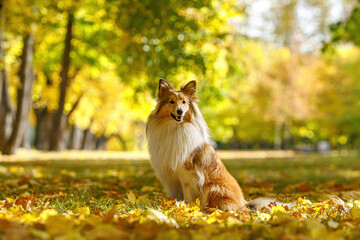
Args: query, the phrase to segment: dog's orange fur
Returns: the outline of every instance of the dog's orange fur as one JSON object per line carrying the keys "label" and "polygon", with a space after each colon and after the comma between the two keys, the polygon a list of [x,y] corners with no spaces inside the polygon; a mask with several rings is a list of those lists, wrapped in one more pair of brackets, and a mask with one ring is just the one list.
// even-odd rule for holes
{"label": "dog's orange fur", "polygon": [[222,209],[223,210],[234,210],[241,209],[245,211],[248,209],[245,207],[246,203],[241,188],[237,182],[227,170],[211,145],[206,142],[204,145],[194,150],[187,159],[184,164],[185,168],[190,171],[197,169],[203,173],[205,181],[200,195],[201,203],[209,207]]}

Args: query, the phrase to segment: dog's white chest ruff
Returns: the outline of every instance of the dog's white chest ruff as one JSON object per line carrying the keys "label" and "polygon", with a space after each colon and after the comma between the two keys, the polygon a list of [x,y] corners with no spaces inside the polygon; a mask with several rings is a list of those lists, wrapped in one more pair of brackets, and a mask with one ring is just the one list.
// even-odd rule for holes
{"label": "dog's white chest ruff", "polygon": [[155,122],[149,123],[148,130],[149,149],[151,161],[155,168],[155,169],[167,171],[171,170],[176,172],[178,168],[182,166],[189,154],[197,147],[207,142],[208,138],[207,133],[200,124],[192,123],[184,123],[180,124],[174,121],[170,121],[159,126]]}

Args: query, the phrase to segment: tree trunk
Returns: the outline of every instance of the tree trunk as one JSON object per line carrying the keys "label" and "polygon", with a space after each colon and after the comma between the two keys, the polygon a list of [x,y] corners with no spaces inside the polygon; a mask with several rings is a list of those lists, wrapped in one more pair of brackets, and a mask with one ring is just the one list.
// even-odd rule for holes
{"label": "tree trunk", "polygon": [[89,130],[91,129],[88,129],[84,131],[84,136],[82,149],[87,150],[94,150],[96,149],[97,139],[95,135]]}
{"label": "tree trunk", "polygon": [[291,141],[291,126],[290,119],[287,119],[284,124],[283,131],[284,131],[283,136],[284,134],[283,143],[283,149],[286,150],[290,149]]}
{"label": "tree trunk", "polygon": [[15,151],[21,144],[23,140],[25,130],[29,116],[30,109],[32,100],[31,96],[33,77],[33,71],[32,67],[33,59],[33,50],[34,38],[33,34],[29,34],[29,35],[25,37],[22,58],[22,62],[20,72],[20,77],[21,85],[18,91],[18,99],[16,115],[15,120],[13,126],[12,133],[9,140],[6,144],[4,150],[4,154],[13,154]]}
{"label": "tree trunk", "polygon": [[0,151],[2,152],[9,137],[11,132],[12,124],[12,113],[13,107],[12,109],[11,101],[8,90],[8,84],[7,75],[4,63],[5,57],[5,50],[4,45],[5,41],[4,37],[5,17],[3,13],[4,9],[3,8],[3,2],[4,1],[0,0]]}
{"label": "tree trunk", "polygon": [[30,124],[29,125],[29,121],[27,121],[24,130],[25,128],[22,142],[20,146],[20,147],[26,149],[31,149],[31,136],[32,128]]}
{"label": "tree trunk", "polygon": [[69,142],[69,144],[68,148],[71,149],[75,149],[77,150],[82,149],[84,136],[84,131],[75,125],[73,125],[71,129],[70,137]]}
{"label": "tree trunk", "polygon": [[43,150],[49,150],[50,148],[50,143],[52,127],[54,117],[54,113],[49,113],[47,107],[44,108],[34,109],[36,117],[35,138],[35,142],[34,144],[36,149]]}
{"label": "tree trunk", "polygon": [[4,68],[0,69],[0,106],[2,105],[3,91],[3,86],[4,78],[6,77],[6,73]]}
{"label": "tree trunk", "polygon": [[11,104],[11,100],[9,95],[8,88],[7,75],[5,69],[3,68],[0,73],[0,82],[2,91],[0,96],[1,100],[0,109],[0,151],[2,151],[3,152],[5,145],[8,140],[11,133],[12,125],[13,113],[12,115],[13,109]]}
{"label": "tree trunk", "polygon": [[281,134],[282,130],[281,132],[282,127],[282,123],[278,121],[275,122],[274,135],[274,149],[278,150],[281,149],[282,138]]}
{"label": "tree trunk", "polygon": [[[1,73],[0,80],[0,107],[2,103],[2,96],[3,90],[2,92],[3,86],[3,72],[5,69],[5,65],[4,67],[5,61],[5,55],[4,42],[5,44],[4,36],[5,18],[3,7],[3,0],[0,0],[0,75]],[[0,149],[1,151],[1,147]]]}
{"label": "tree trunk", "polygon": [[98,138],[97,137],[96,150],[100,150],[104,151],[106,150],[106,146],[107,138],[103,136],[102,136]]}
{"label": "tree trunk", "polygon": [[117,135],[113,135],[116,137],[117,137],[120,142],[121,142],[122,146],[122,151],[127,151],[128,150],[126,142],[124,138],[119,134]]}
{"label": "tree trunk", "polygon": [[54,124],[53,127],[52,136],[50,144],[50,150],[57,150],[55,151],[61,150],[61,145],[64,140],[65,136],[65,128],[66,124],[64,124],[64,120],[66,120],[63,113],[64,109],[66,93],[68,84],[68,75],[70,63],[70,59],[71,43],[72,36],[73,14],[69,13],[66,36],[65,41],[65,46],[63,58],[62,70],[60,74],[61,79],[60,86],[59,103],[58,108],[55,114]]}

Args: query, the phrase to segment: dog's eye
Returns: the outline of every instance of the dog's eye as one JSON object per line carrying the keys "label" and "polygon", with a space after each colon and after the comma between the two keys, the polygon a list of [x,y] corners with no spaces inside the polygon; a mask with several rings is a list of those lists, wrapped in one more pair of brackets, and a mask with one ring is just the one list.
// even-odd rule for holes
{"label": "dog's eye", "polygon": [[186,102],[184,99],[182,103],[185,104]]}
{"label": "dog's eye", "polygon": [[171,100],[170,103],[172,104],[176,103],[175,102]]}

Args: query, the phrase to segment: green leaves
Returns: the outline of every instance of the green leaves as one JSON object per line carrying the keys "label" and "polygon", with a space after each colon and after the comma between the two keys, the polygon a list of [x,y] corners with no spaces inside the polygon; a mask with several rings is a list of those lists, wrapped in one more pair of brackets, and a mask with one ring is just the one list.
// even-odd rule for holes
{"label": "green leaves", "polygon": [[[68,13],[74,14],[73,38],[71,45],[69,78],[64,115],[71,113],[69,124],[90,132],[101,140],[107,141],[106,148],[112,150],[146,150],[144,138],[144,124],[149,113],[153,108],[158,78],[166,78],[177,86],[191,80],[197,80],[201,110],[219,146],[225,148],[241,148],[304,147],[313,147],[321,140],[329,141],[332,147],[357,147],[360,130],[357,124],[360,120],[359,103],[359,49],[355,46],[333,46],[334,54],[303,53],[291,50],[289,43],[293,38],[294,26],[301,22],[301,16],[294,16],[299,4],[295,1],[290,4],[272,2],[277,9],[272,8],[269,19],[275,27],[276,39],[286,45],[281,46],[239,36],[246,16],[244,10],[248,7],[233,0],[169,1],[88,0],[54,1],[39,0],[33,1],[16,0],[4,3],[6,52],[5,65],[8,70],[11,96],[16,103],[19,62],[23,35],[32,28],[35,33],[34,71],[36,78],[32,99],[35,114],[31,114],[31,123],[45,132],[49,129],[41,129],[48,124],[41,123],[40,113],[57,111],[59,98],[58,90]],[[352,42],[358,46],[359,8],[355,8],[348,20],[332,26],[333,42]],[[329,7],[322,4],[308,3],[320,11],[316,21],[322,20]],[[47,144],[36,144],[40,147]],[[304,45],[300,41],[297,46]]]}
{"label": "green leaves", "polygon": [[332,44],[342,42],[353,42],[355,45],[360,46],[360,33],[359,35],[360,27],[360,9],[357,5],[352,11],[350,15],[346,20],[332,24],[330,27],[332,34],[330,43],[326,43],[324,47],[324,50],[328,48],[332,47]]}

